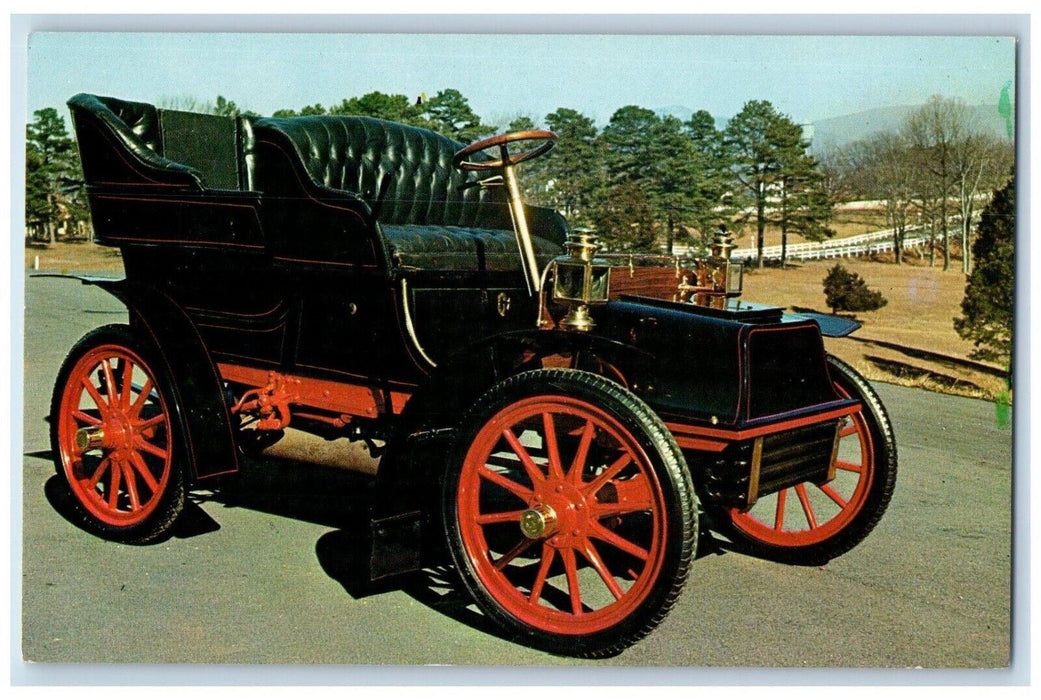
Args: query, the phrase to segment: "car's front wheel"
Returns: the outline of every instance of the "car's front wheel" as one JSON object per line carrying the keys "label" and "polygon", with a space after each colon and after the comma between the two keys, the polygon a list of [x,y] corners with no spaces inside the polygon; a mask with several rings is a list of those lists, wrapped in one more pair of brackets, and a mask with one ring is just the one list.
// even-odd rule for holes
{"label": "car's front wheel", "polygon": [[698,535],[696,499],[682,454],[662,422],[643,402],[610,380],[584,371],[555,369],[525,372],[497,384],[479,400],[462,424],[444,486],[444,515],[450,549],[463,581],[483,611],[521,642],[556,653],[597,657],[616,654],[651,631],[666,616],[685,582]]}

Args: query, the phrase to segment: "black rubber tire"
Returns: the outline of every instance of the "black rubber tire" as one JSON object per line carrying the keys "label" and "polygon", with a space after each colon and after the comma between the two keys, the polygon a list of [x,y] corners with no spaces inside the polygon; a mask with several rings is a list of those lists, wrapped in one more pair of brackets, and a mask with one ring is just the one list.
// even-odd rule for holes
{"label": "black rubber tire", "polygon": [[729,512],[714,513],[713,521],[723,524],[723,530],[741,552],[772,561],[796,565],[819,566],[849,551],[865,539],[878,523],[888,506],[895,488],[897,472],[897,447],[890,419],[880,399],[864,377],[842,360],[828,355],[828,368],[832,381],[852,398],[859,400],[864,408],[862,413],[872,441],[874,464],[871,483],[859,510],[845,526],[829,537],[812,545],[782,546],[761,541],[735,526]]}
{"label": "black rubber tire", "polygon": [[[616,655],[650,633],[667,615],[685,584],[695,552],[698,534],[698,504],[684,457],[664,424],[644,402],[617,384],[601,376],[579,370],[549,369],[529,371],[508,378],[488,390],[465,416],[456,435],[443,484],[443,517],[450,551],[464,585],[485,614],[501,626],[510,640],[557,654],[591,658],[601,658]],[[635,595],[631,611],[607,628],[586,634],[572,634],[542,629],[519,619],[502,605],[479,578],[464,545],[460,519],[461,477],[469,447],[488,421],[520,400],[566,396],[599,408],[616,421],[646,455],[665,505],[662,514],[666,535],[661,546],[660,567],[641,590],[642,599]]]}
{"label": "black rubber tire", "polygon": [[[98,328],[88,333],[75,344],[65,359],[58,373],[52,397],[50,415],[50,440],[56,471],[62,482],[76,522],[85,530],[105,539],[130,544],[149,544],[167,535],[184,509],[186,498],[186,486],[181,456],[184,452],[184,437],[173,402],[175,395],[166,367],[150,344],[141,340],[128,325],[114,324]],[[93,515],[79,498],[69,482],[58,433],[62,400],[72,372],[81,358],[94,349],[105,345],[114,345],[129,349],[144,361],[153,376],[155,388],[168,408],[170,431],[169,447],[172,451],[169,477],[161,493],[157,494],[158,502],[154,510],[141,522],[126,527],[104,522]]]}

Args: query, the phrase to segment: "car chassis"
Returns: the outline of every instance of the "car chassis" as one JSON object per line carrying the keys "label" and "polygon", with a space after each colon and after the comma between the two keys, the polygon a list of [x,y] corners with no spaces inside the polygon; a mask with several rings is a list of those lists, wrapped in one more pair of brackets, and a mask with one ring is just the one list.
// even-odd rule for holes
{"label": "car chassis", "polygon": [[824,315],[796,314],[740,300],[742,266],[730,259],[731,238],[721,229],[706,259],[602,253],[593,232],[570,229],[559,213],[522,203],[516,166],[553,148],[556,136],[543,130],[503,134],[467,146],[422,129],[365,117],[233,118],[182,112],[82,93],[70,100],[97,243],[120,247],[126,272],[122,281],[80,277],[124,302],[131,322],[95,329],[75,345],[59,372],[50,413],[52,448],[83,528],[121,542],[151,542],[169,533],[190,491],[236,473],[240,460],[276,441],[289,426],[322,435],[384,442],[365,538],[369,579],[391,577],[449,558],[481,610],[518,641],[556,653],[598,657],[616,654],[646,635],[666,616],[688,577],[702,527],[724,536],[736,550],[791,564],[820,564],[851,549],[870,532],[889,503],[896,477],[896,450],[890,423],[878,396],[857,372],[825,351],[822,335],[845,335],[858,324]]}

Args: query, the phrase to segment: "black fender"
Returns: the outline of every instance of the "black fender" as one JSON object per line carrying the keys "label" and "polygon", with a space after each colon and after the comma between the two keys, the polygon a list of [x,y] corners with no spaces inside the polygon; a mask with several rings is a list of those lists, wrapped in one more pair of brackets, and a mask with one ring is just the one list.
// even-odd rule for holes
{"label": "black fender", "polygon": [[818,324],[822,335],[826,337],[844,337],[849,335],[861,327],[862,324],[852,319],[833,315],[824,314],[813,312],[800,312],[791,314],[784,314],[784,319],[799,319],[803,318],[815,320]]}
{"label": "black fender", "polygon": [[488,337],[445,359],[409,400],[391,436],[377,474],[372,503],[370,534],[372,540],[370,576],[374,579],[415,569],[437,557],[443,538],[439,524],[440,494],[445,461],[461,417],[483,393],[500,381],[519,372],[540,367],[542,358],[568,354],[580,368],[598,372],[626,386],[630,377],[647,376],[654,359],[649,353],[621,342],[593,334],[546,330],[521,330]]}
{"label": "black fender", "polygon": [[83,283],[103,289],[121,301],[128,309],[132,329],[153,345],[157,356],[171,380],[175,394],[173,412],[186,438],[186,453],[190,471],[186,472],[192,483],[238,471],[237,453],[230,414],[224,396],[222,381],[199,332],[185,311],[164,293],[150,286],[125,280],[77,277]]}

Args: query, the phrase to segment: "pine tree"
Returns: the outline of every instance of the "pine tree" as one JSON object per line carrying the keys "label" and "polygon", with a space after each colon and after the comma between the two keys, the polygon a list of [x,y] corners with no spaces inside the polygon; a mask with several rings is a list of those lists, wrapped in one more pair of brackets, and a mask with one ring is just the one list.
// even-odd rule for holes
{"label": "pine tree", "polygon": [[827,305],[831,308],[833,313],[840,311],[875,311],[888,303],[879,291],[869,289],[865,281],[856,273],[850,272],[840,264],[836,264],[828,273],[823,282]]}
{"label": "pine tree", "polygon": [[977,237],[972,249],[975,267],[968,279],[962,305],[962,317],[954,319],[954,327],[961,337],[973,341],[976,347],[974,356],[981,359],[1010,361],[1012,349],[1014,299],[1015,237],[1015,181],[1014,176],[1004,187],[995,192],[993,199],[981,214]]}
{"label": "pine tree", "polygon": [[69,218],[71,209],[83,209],[75,203],[83,184],[78,157],[74,143],[67,132],[64,120],[53,107],[34,111],[34,121],[26,127],[26,222],[38,222],[45,232],[47,241],[54,243],[62,220]]}
{"label": "pine tree", "polygon": [[[763,251],[766,224],[773,216],[774,200],[786,196],[792,189],[815,193],[791,211],[804,211],[810,215],[802,220],[810,236],[825,235],[824,223],[830,215],[830,207],[821,185],[816,161],[807,154],[809,143],[802,138],[802,129],[787,116],[779,113],[769,101],[749,101],[725,128],[725,142],[734,167],[734,174],[746,199],[755,211],[757,258],[759,267],[763,266]],[[799,197],[790,201],[796,203]]]}

